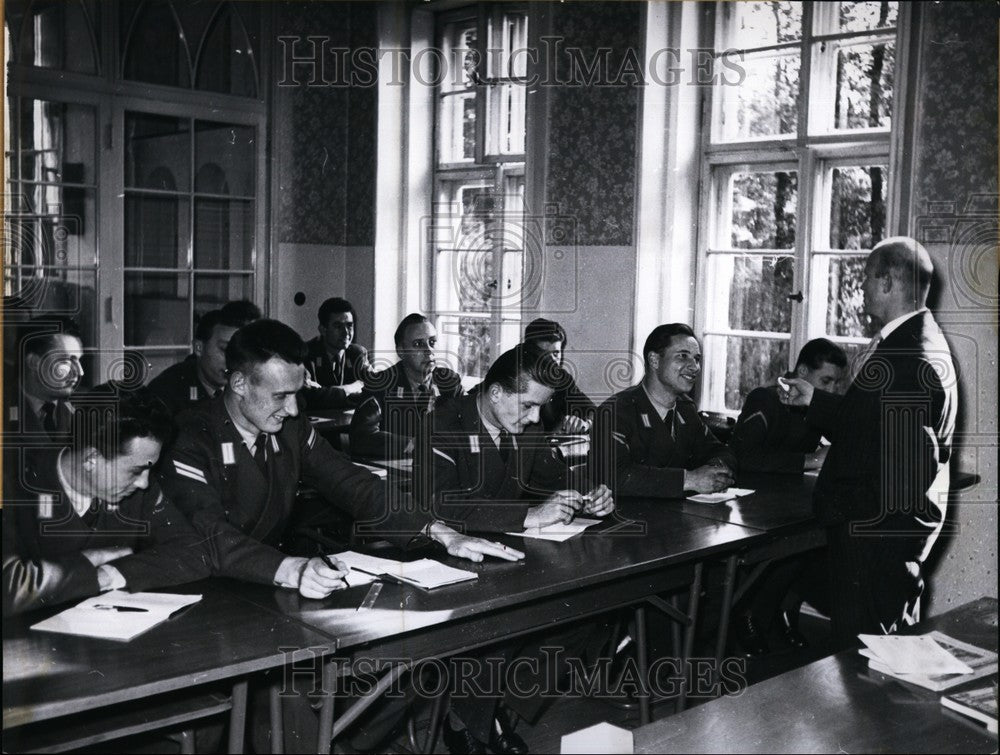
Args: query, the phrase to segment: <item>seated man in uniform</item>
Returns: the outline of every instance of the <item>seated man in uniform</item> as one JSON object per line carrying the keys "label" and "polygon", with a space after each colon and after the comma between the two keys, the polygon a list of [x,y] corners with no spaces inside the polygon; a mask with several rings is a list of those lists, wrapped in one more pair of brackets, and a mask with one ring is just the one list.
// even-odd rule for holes
{"label": "seated man in uniform", "polygon": [[222,395],[200,404],[183,416],[179,432],[160,470],[164,489],[176,499],[197,529],[213,546],[215,574],[296,589],[306,598],[321,598],[345,586],[346,569],[329,567],[320,557],[308,558],[287,555],[280,550],[282,536],[292,514],[300,481],[319,491],[329,504],[348,513],[356,523],[368,523],[382,535],[403,545],[422,533],[445,545],[451,554],[477,561],[485,554],[511,558],[500,546],[475,538],[465,537],[413,510],[397,490],[392,508],[383,482],[330,447],[299,411],[296,396],[305,380],[306,345],[289,326],[266,318],[247,325],[232,336],[225,352],[229,381]]}
{"label": "seated man in uniform", "polygon": [[[828,447],[820,445],[821,431],[807,423],[805,408],[786,406],[779,397],[780,386],[766,386],[755,389],[747,396],[729,445],[737,457],[741,471],[795,474],[821,469]],[[769,652],[767,637],[775,623],[786,643],[794,647],[803,647],[808,643],[798,629],[798,617],[803,595],[807,591],[811,602],[816,602],[814,587],[822,584],[813,558],[805,556],[796,556],[774,562],[744,597],[745,610],[735,612],[734,631],[746,654],[754,656]],[[840,347],[823,337],[808,342],[799,353],[794,371],[784,377],[801,379],[822,390],[837,394],[847,363],[846,355]]]}
{"label": "seated man in uniform", "polygon": [[194,581],[210,575],[210,557],[200,537],[149,476],[173,427],[165,406],[144,389],[88,397],[87,412],[78,411],[74,416],[72,444],[27,455],[25,464],[5,463],[3,522],[3,610],[5,615],[80,599],[111,589],[145,590]]}
{"label": "seated man in uniform", "polygon": [[[541,409],[541,423],[546,431],[566,433],[588,433],[592,425],[595,405],[579,388],[568,370],[562,369],[562,384],[556,388],[551,399]],[[566,333],[560,323],[543,318],[537,318],[526,326],[524,336],[524,343],[531,343],[550,354],[555,363],[562,368],[567,339]]]}
{"label": "seated man in uniform", "polygon": [[62,443],[70,438],[73,410],[70,400],[85,374],[82,365],[83,347],[80,332],[75,322],[68,317],[36,317],[17,330],[16,353],[13,358],[14,374],[5,375],[5,445],[27,445],[33,436],[36,441]]}
{"label": "seated man in uniform", "polygon": [[[502,354],[491,366],[475,394],[439,402],[425,418],[425,424],[417,438],[414,460],[415,495],[433,505],[434,515],[470,531],[498,533],[569,522],[578,514],[602,517],[615,509],[609,488],[601,484],[585,495],[574,489],[554,489],[565,481],[565,464],[550,447],[539,424],[541,410],[561,383],[560,368],[551,364],[545,351],[526,343]],[[499,709],[499,697],[455,698],[443,733],[450,752],[484,752],[487,743],[494,752],[527,752],[524,742],[513,732],[506,712]],[[545,701],[537,697],[523,698],[507,693],[503,705],[530,721],[538,717]],[[546,643],[577,648],[589,641],[593,633],[587,627],[547,639]],[[516,654],[514,646],[493,649],[492,653],[508,661]],[[523,653],[534,656],[538,647],[534,645]],[[476,683],[488,690],[486,678]],[[556,673],[550,669],[539,669],[542,674]],[[479,666],[488,676],[488,664]]]}
{"label": "seated man in uniform", "polygon": [[401,321],[395,332],[394,339],[399,362],[385,370],[367,375],[361,403],[352,418],[350,434],[350,448],[353,456],[386,459],[403,457],[412,453],[414,439],[420,421],[438,397],[456,397],[464,393],[459,375],[445,366],[437,366],[435,356],[437,332],[426,316],[413,312]]}
{"label": "seated man in uniform", "polygon": [[309,380],[303,393],[308,409],[341,409],[356,406],[364,385],[364,380],[372,371],[366,348],[354,342],[357,315],[350,302],[340,297],[333,297],[324,301],[318,311],[319,335],[308,342],[308,354],[306,365]]}
{"label": "seated man in uniform", "polygon": [[688,491],[707,493],[724,490],[733,483],[736,467],[735,457],[705,426],[689,393],[694,389],[701,367],[701,351],[699,343],[688,324],[675,323],[657,326],[647,338],[643,348],[645,374],[641,383],[609,398],[598,411],[600,429],[596,437],[609,445],[608,459],[614,459],[617,495],[680,499]]}
{"label": "seated man in uniform", "polygon": [[192,345],[193,353],[180,362],[165,369],[149,383],[149,388],[165,402],[174,412],[178,412],[199,401],[220,393],[226,384],[225,350],[229,340],[237,329],[248,323],[260,318],[260,311],[248,301],[228,302],[222,309],[207,312],[198,320]]}

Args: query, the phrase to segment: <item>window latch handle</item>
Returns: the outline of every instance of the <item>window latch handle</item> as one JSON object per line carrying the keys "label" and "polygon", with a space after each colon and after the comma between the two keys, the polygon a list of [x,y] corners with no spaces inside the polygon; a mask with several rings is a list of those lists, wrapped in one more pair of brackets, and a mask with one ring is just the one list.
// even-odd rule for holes
{"label": "window latch handle", "polygon": [[803,297],[802,291],[798,291],[798,292],[794,294],[790,294],[786,295],[787,300],[794,301],[798,303],[802,303]]}

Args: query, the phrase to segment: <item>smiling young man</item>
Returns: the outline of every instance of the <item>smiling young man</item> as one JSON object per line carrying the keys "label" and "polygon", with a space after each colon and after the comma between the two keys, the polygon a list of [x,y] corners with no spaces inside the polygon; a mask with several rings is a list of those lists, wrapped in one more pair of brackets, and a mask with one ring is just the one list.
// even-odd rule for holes
{"label": "smiling young man", "polygon": [[445,545],[450,554],[478,561],[486,554],[511,559],[516,556],[477,538],[465,538],[406,505],[407,499],[398,492],[391,507],[385,483],[329,446],[299,411],[296,395],[305,381],[306,346],[296,332],[279,321],[263,319],[236,331],[226,348],[228,383],[223,395],[203,403],[182,417],[180,431],[160,470],[164,488],[177,500],[196,528],[212,544],[215,574],[294,589],[306,598],[321,598],[345,586],[346,569],[329,567],[320,557],[308,558],[284,554],[281,540],[293,512],[298,485],[303,482],[319,492],[328,503],[351,516],[355,523],[368,523],[381,535],[403,545],[422,533]]}
{"label": "smiling young man", "polygon": [[42,317],[30,321],[17,331],[17,346],[19,350],[14,362],[19,368],[5,380],[5,445],[20,445],[29,443],[29,436],[61,443],[69,439],[73,413],[71,399],[85,374],[82,364],[83,346],[79,330],[73,319],[57,317]]}
{"label": "smiling young man", "polygon": [[330,297],[322,303],[317,313],[319,334],[307,343],[308,353],[306,365],[310,383],[302,392],[309,409],[331,409],[354,407],[360,398],[365,379],[372,371],[367,351],[364,347],[354,342],[357,323],[357,314],[352,304],[342,297]]}
{"label": "smiling young man", "polygon": [[437,331],[427,317],[418,313],[411,313],[402,320],[396,330],[394,340],[399,362],[383,371],[366,376],[362,400],[352,419],[350,433],[350,448],[353,456],[372,458],[400,458],[412,454],[414,438],[420,421],[439,397],[455,398],[463,393],[460,376],[446,366],[438,366],[436,358]]}
{"label": "smiling young man", "polygon": [[616,494],[660,498],[680,498],[688,491],[703,493],[720,491],[732,484],[736,468],[736,458],[711,432],[702,421],[689,394],[695,386],[701,370],[701,347],[691,328],[684,323],[659,325],[648,335],[643,350],[645,374],[640,384],[614,395],[603,404],[598,412],[600,430],[596,437],[608,445],[607,458],[614,461]]}
{"label": "smiling young man", "polygon": [[72,445],[27,455],[22,465],[9,452],[6,458],[3,516],[3,603],[5,615],[52,605],[115,589],[142,590],[193,581],[208,576],[211,562],[199,536],[149,476],[173,427],[165,406],[145,391],[120,391],[109,386],[108,390],[97,389],[74,416]]}
{"label": "smiling young man", "polygon": [[222,309],[209,311],[198,320],[192,345],[193,353],[180,362],[167,368],[149,383],[149,388],[176,412],[180,411],[203,399],[214,396],[222,391],[226,384],[226,371],[225,352],[228,342],[237,329],[261,317],[260,311],[248,301],[229,302]]}
{"label": "smiling young man", "polygon": [[[605,516],[615,509],[609,488],[601,484],[585,496],[575,489],[556,489],[565,479],[565,464],[549,446],[539,421],[541,409],[550,399],[556,387],[562,384],[560,370],[545,350],[524,343],[502,354],[491,366],[475,394],[439,402],[426,417],[414,451],[415,497],[432,507],[433,515],[469,531],[501,533],[571,521],[576,515]],[[452,699],[448,723],[443,729],[443,738],[451,753],[481,753],[488,747],[495,753],[527,753],[526,744],[513,732],[508,713],[500,708],[501,689],[492,694],[473,698],[458,696]],[[529,721],[537,720],[546,701],[538,696],[518,696],[510,692],[502,696],[505,707]],[[587,646],[592,632],[588,627],[547,637],[543,643],[566,647],[570,656]],[[518,655],[517,646],[511,643],[485,651],[505,664]],[[546,673],[533,644],[520,652],[532,657],[541,675]],[[490,690],[484,675],[473,683]],[[483,675],[488,666],[480,665]]]}

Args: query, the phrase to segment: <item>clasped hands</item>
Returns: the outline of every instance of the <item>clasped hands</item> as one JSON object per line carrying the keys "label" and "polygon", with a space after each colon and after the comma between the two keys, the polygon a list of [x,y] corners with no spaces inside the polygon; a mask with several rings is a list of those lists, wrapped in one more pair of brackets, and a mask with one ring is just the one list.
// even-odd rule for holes
{"label": "clasped hands", "polygon": [[529,529],[538,528],[557,523],[566,524],[579,514],[586,514],[596,516],[605,516],[614,510],[614,502],[611,491],[602,483],[585,495],[573,490],[564,490],[554,493],[543,503],[530,508],[524,522],[524,528]]}

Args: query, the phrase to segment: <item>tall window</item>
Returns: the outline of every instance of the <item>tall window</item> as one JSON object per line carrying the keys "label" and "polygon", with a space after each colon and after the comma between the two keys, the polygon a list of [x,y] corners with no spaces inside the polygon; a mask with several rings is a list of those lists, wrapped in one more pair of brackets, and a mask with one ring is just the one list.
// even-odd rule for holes
{"label": "tall window", "polygon": [[792,367],[799,348],[810,338],[825,336],[851,351],[867,340],[860,286],[865,256],[886,235],[890,140],[899,79],[896,64],[900,23],[898,2],[745,2],[717,4],[715,21],[716,79],[711,95],[711,124],[704,137],[705,173],[705,232],[701,241],[699,315],[705,338],[705,407],[722,411],[738,411],[747,393]]}
{"label": "tall window", "polygon": [[439,16],[438,22],[439,78],[435,142],[434,216],[429,241],[431,248],[432,309],[437,319],[440,348],[455,362],[461,374],[482,377],[493,359],[504,349],[519,341],[521,284],[524,249],[522,228],[524,205],[525,96],[527,29],[527,10],[504,3],[497,6],[475,6]]}
{"label": "tall window", "polygon": [[[263,301],[265,208],[261,202],[266,118],[259,65],[262,3],[188,0],[11,0],[4,5],[9,72],[7,100],[4,292],[10,311],[74,314],[83,326],[86,345],[96,359],[88,377],[96,381],[110,377],[138,380],[183,357],[190,350],[193,317],[236,297]],[[123,348],[134,358],[121,360]]]}

